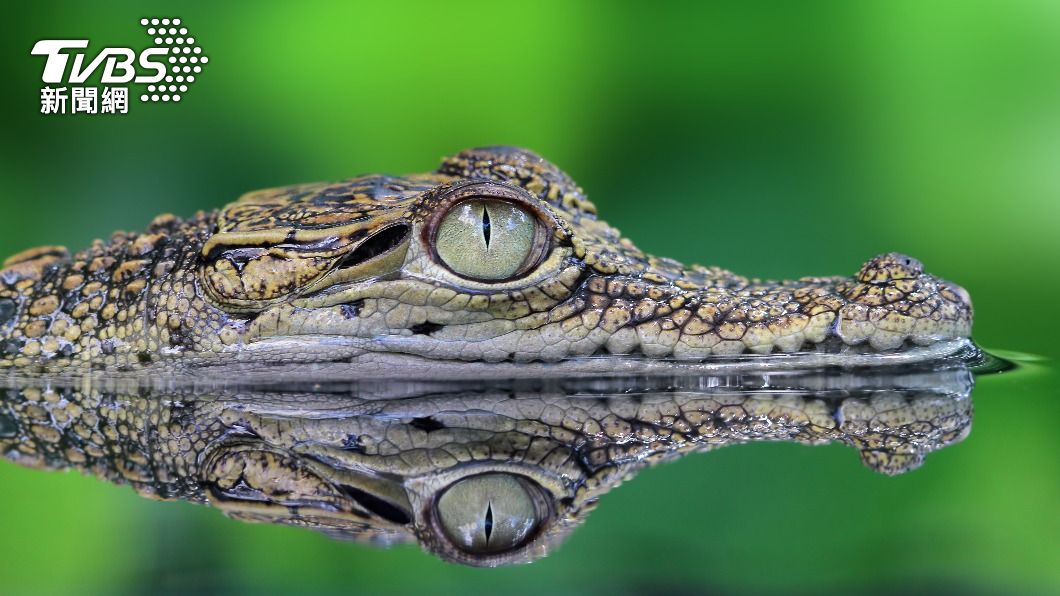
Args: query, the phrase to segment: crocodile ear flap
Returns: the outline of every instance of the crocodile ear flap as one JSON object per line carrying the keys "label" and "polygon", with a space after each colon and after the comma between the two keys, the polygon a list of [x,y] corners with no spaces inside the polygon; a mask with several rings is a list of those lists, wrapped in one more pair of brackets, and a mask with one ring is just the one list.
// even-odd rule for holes
{"label": "crocodile ear flap", "polygon": [[411,537],[406,528],[413,518],[407,494],[399,483],[390,480],[332,469],[286,452],[238,440],[234,443],[222,444],[204,458],[200,480],[209,503],[234,519],[256,522],[283,523],[322,530],[340,537],[393,543],[408,541]]}
{"label": "crocodile ear flap", "polygon": [[569,213],[575,218],[596,215],[596,207],[589,201],[584,192],[568,175],[555,165],[529,150],[510,146],[493,146],[470,149],[445,159],[438,170],[440,174],[465,178],[477,178],[494,180],[522,187],[537,198]]}
{"label": "crocodile ear flap", "polygon": [[[366,237],[361,233],[346,237],[332,236],[306,244],[285,243],[269,245],[266,238],[257,238],[252,234],[229,234],[227,245],[223,236],[207,244],[200,272],[201,281],[209,294],[219,306],[231,312],[257,312],[294,295],[302,295],[313,292],[331,283],[349,283],[391,274],[403,267],[411,234],[411,227],[402,221],[385,227]],[[361,239],[353,242],[353,236]]]}
{"label": "crocodile ear flap", "polygon": [[227,249],[219,247],[207,255],[201,268],[201,279],[208,292],[221,306],[234,311],[253,311],[260,310],[315,282],[326,274],[340,258],[336,255],[300,255],[275,247],[232,247]]}

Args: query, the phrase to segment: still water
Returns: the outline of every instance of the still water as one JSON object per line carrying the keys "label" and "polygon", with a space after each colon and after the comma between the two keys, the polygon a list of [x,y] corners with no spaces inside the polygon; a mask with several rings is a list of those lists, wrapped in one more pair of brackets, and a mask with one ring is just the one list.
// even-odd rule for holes
{"label": "still water", "polygon": [[[1029,567],[1056,552],[1006,542],[1006,523],[1036,524],[1019,534],[1056,531],[1056,452],[1050,419],[1056,404],[1031,389],[1053,373],[1032,361],[1017,368],[982,353],[971,352],[927,366],[670,376],[523,379],[485,384],[463,381],[237,385],[199,380],[192,385],[107,379],[73,382],[10,381],[0,402],[0,448],[7,459],[31,468],[76,469],[131,488],[145,497],[205,504],[238,521],[296,527],[276,535],[262,526],[224,525],[243,539],[236,549],[244,552],[319,535],[311,544],[355,568],[357,560],[426,563],[412,548],[373,549],[410,543],[450,564],[491,567],[534,562],[517,570],[562,571],[566,563],[619,567],[597,585],[571,588],[627,591],[665,569],[672,589],[780,590],[791,576],[802,586],[854,588],[847,578],[875,571],[883,591],[902,586],[979,592],[1040,586],[1042,578],[1026,577],[1026,586],[984,582],[992,563],[1017,558]],[[200,583],[224,587],[239,565],[207,565],[222,576],[185,576],[177,571],[203,557],[232,558],[214,534],[195,526],[223,524],[218,513],[147,503],[133,506],[149,529],[146,541],[167,555],[128,577],[129,589],[189,589]],[[933,543],[966,540],[965,551],[987,568],[962,572],[968,560],[932,561]],[[849,568],[852,554],[888,557],[873,569]],[[764,557],[761,577],[745,577],[750,553]],[[777,449],[764,444],[837,446],[825,450]],[[397,577],[390,584],[396,591],[417,585],[414,577]],[[63,514],[78,515],[78,503],[63,503]],[[16,524],[17,511],[8,506],[4,524]],[[258,569],[262,579],[282,573]],[[621,568],[639,556],[643,565]]]}

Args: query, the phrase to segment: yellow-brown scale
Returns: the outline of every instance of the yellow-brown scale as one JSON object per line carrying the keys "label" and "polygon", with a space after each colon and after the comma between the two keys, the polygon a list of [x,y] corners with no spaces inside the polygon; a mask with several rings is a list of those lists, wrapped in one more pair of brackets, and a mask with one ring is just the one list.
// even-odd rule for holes
{"label": "yellow-brown scale", "polygon": [[[129,370],[162,360],[167,350],[195,349],[206,345],[183,344],[184,330],[196,325],[200,335],[220,313],[215,309],[207,309],[198,295],[189,266],[189,246],[208,227],[209,216],[201,214],[185,222],[168,215],[157,218],[144,234],[115,233],[108,242],[97,241],[90,248],[71,257],[61,246],[27,251],[9,258],[0,274],[0,324],[0,368],[19,371],[63,372],[85,370]],[[164,312],[179,313],[170,320]]]}
{"label": "yellow-brown scale", "polygon": [[[915,259],[892,253],[869,260],[854,277],[812,277],[776,282],[748,279],[717,267],[690,266],[645,254],[601,219],[581,189],[556,166],[523,149],[495,147],[467,151],[446,159],[436,172],[403,177],[365,176],[333,184],[302,185],[250,193],[220,211],[183,220],[161,215],[144,234],[119,233],[70,258],[62,248],[42,247],[11,257],[0,272],[0,369],[30,373],[188,369],[235,360],[258,363],[332,361],[370,352],[400,353],[441,360],[553,362],[586,355],[627,355],[695,361],[748,352],[758,354],[833,351],[861,345],[863,351],[889,351],[966,337],[971,333],[971,301],[962,288],[926,273]],[[513,204],[537,222],[536,248],[514,278],[478,279],[457,273],[439,254],[433,238],[442,216],[467,199]]]}
{"label": "yellow-brown scale", "polygon": [[[485,388],[437,390],[422,396],[411,386],[385,400],[366,391],[357,394],[272,393],[242,390],[144,392],[49,385],[0,390],[0,455],[22,465],[41,468],[75,468],[116,483],[128,484],[144,496],[207,503],[238,519],[306,526],[344,537],[389,542],[414,539],[441,556],[463,563],[492,564],[537,558],[583,519],[601,496],[648,465],[731,444],[778,440],[808,444],[841,443],[853,447],[866,465],[881,473],[896,474],[918,467],[928,453],[963,439],[970,429],[972,376],[961,366],[924,378],[923,373],[902,377],[879,376],[865,386],[843,384],[850,376],[772,376],[772,387],[754,390],[711,383],[709,390],[645,388],[638,394],[613,393],[594,384],[561,392],[535,389]],[[487,473],[520,478],[545,501],[528,541],[502,553],[470,553],[456,548],[431,522],[440,495],[452,486]],[[803,384],[833,388],[824,397],[802,388]],[[842,399],[835,398],[837,386],[847,389]]]}

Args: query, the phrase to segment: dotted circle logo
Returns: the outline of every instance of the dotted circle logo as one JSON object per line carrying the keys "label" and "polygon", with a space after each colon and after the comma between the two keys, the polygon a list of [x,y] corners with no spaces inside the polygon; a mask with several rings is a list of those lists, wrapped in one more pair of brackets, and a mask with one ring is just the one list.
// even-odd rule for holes
{"label": "dotted circle logo", "polygon": [[197,39],[189,34],[188,28],[184,26],[180,18],[141,18],[140,23],[146,30],[146,34],[152,38],[155,46],[166,48],[168,52],[168,69],[163,80],[147,86],[147,92],[139,96],[142,102],[179,102],[209,61],[208,56],[204,55],[201,47],[197,43]]}

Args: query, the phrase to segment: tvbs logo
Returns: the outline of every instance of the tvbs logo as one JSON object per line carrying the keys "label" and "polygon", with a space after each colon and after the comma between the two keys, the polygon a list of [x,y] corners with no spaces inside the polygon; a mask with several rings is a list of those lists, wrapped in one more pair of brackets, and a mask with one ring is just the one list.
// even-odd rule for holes
{"label": "tvbs logo", "polygon": [[[136,66],[137,54],[131,48],[105,48],[85,67],[86,54],[75,53],[73,66],[67,79],[67,68],[69,56],[64,50],[88,48],[89,40],[48,40],[38,41],[32,49],[31,54],[48,56],[41,79],[46,83],[59,83],[68,82],[72,84],[83,83],[104,64],[100,82],[104,84],[124,84],[135,80],[136,83],[156,83],[164,78],[166,70],[164,58],[170,51],[166,48],[148,48],[139,53],[139,66],[148,70],[154,70],[153,74],[137,76]],[[160,59],[154,59],[157,55]]]}
{"label": "tvbs logo", "polygon": [[[106,47],[92,55],[88,50],[90,43],[88,39],[48,39],[37,41],[30,53],[46,57],[41,80],[46,84],[41,90],[41,114],[115,114],[128,112],[129,84],[147,85],[140,97],[141,102],[179,102],[209,60],[179,18],[144,18],[139,21],[154,42],[154,46],[138,51],[123,47]],[[100,87],[82,85],[98,74]]]}

